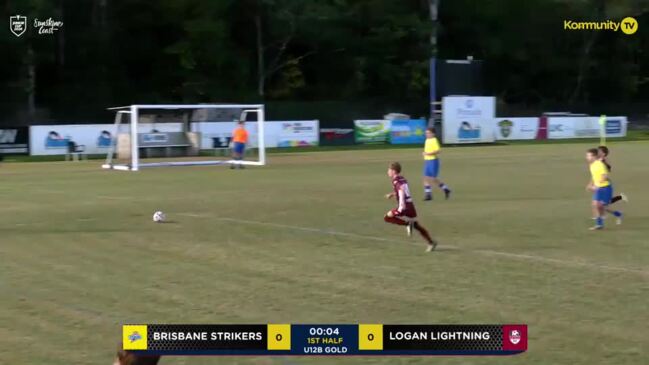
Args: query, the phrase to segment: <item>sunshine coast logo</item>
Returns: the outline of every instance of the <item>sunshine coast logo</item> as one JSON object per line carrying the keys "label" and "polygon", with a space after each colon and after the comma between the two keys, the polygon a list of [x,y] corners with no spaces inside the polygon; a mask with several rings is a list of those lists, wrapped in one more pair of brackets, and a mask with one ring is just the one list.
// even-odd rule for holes
{"label": "sunshine coast logo", "polygon": [[34,28],[38,29],[38,34],[54,34],[54,32],[59,30],[63,26],[63,22],[54,20],[51,17],[45,20],[39,20],[37,17],[34,21]]}
{"label": "sunshine coast logo", "polygon": [[631,17],[627,17],[619,21],[608,20],[596,22],[592,21],[588,22],[584,21],[564,20],[563,26],[564,30],[577,30],[598,31],[603,30],[616,32],[619,30],[628,35],[636,33],[638,29],[638,24],[637,20]]}
{"label": "sunshine coast logo", "polygon": [[[33,26],[36,33],[40,35],[47,34],[53,34],[59,30],[63,27],[63,21],[56,20],[51,17],[43,20],[41,19],[35,18],[33,22]],[[10,30],[16,37],[20,37],[27,31],[28,25],[28,20],[26,16],[18,15],[10,16],[9,20],[9,26]]]}

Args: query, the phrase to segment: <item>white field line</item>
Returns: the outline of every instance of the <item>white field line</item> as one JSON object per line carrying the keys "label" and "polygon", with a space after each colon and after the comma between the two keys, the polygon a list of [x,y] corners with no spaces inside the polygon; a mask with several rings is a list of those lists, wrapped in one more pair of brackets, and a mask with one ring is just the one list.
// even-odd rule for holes
{"label": "white field line", "polygon": [[[534,255],[520,254],[500,251],[477,249],[463,249],[459,247],[450,245],[441,245],[437,247],[443,248],[454,249],[490,256],[500,256],[515,259],[576,268],[582,267],[601,271],[629,273],[649,277],[649,271],[639,269],[598,264],[589,262],[570,260],[563,260]],[[274,223],[240,219],[225,217],[217,217],[205,214],[189,213],[177,213],[178,215],[183,216],[199,218],[207,218],[236,223],[271,227],[337,236],[355,238],[368,240],[403,244],[406,243],[424,247],[424,245],[413,242],[390,239],[381,237],[362,235],[334,230],[306,227]]]}
{"label": "white field line", "polygon": [[96,198],[111,200],[134,200],[134,198],[127,196],[118,196],[100,195],[96,195]]}

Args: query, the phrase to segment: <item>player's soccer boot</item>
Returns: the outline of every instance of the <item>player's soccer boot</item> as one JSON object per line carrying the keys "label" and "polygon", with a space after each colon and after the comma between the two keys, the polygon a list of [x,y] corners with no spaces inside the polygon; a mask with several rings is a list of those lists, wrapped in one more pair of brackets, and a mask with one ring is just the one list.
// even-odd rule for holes
{"label": "player's soccer boot", "polygon": [[623,193],[620,193],[621,200],[625,202],[626,203],[630,202],[629,201],[627,195]]}
{"label": "player's soccer boot", "polygon": [[589,230],[601,230],[605,227],[601,225],[596,225],[591,227],[590,226]]}
{"label": "player's soccer boot", "polygon": [[449,189],[445,189],[444,191],[445,195],[445,199],[447,200],[449,199],[451,194],[451,190]]}
{"label": "player's soccer boot", "polygon": [[620,215],[616,217],[616,223],[617,225],[621,225],[623,220],[623,215],[620,211]]}
{"label": "player's soccer boot", "polygon": [[406,229],[408,237],[410,237],[412,236],[412,232],[414,227],[414,222],[409,222],[407,226],[406,225]]}
{"label": "player's soccer boot", "polygon": [[432,194],[426,194],[423,200],[426,201],[432,201],[433,199],[433,198]]}
{"label": "player's soccer boot", "polygon": [[433,240],[429,243],[427,248],[426,251],[427,252],[431,252],[435,250],[437,246],[437,241]]}

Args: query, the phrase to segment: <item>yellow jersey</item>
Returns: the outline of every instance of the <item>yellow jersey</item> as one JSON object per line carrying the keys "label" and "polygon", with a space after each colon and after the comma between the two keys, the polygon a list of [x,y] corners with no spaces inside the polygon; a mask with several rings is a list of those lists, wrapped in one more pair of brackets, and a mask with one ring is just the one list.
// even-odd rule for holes
{"label": "yellow jersey", "polygon": [[609,181],[607,176],[608,170],[605,164],[602,161],[598,160],[590,164],[590,171],[592,179],[593,184],[597,187],[606,187],[610,185],[610,181]]}
{"label": "yellow jersey", "polygon": [[[437,152],[440,150],[440,146],[438,141],[436,137],[432,137],[434,138],[430,138],[426,139],[424,148],[424,152],[427,153],[432,153]],[[437,159],[437,155],[426,155],[425,157],[424,155],[424,160],[433,160]]]}

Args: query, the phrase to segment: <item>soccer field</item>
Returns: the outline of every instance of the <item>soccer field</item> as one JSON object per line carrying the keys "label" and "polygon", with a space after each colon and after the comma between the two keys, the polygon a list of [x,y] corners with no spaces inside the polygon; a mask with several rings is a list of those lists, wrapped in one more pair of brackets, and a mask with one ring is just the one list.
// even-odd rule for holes
{"label": "soccer field", "polygon": [[[631,203],[617,203],[627,215],[621,227],[609,216],[605,231],[590,232],[590,194],[584,190],[589,175],[584,157],[588,144],[563,144],[446,148],[442,154],[441,176],[455,192],[448,202],[437,189],[434,202],[422,202],[421,149],[405,149],[271,154],[267,167],[230,170],[224,167],[157,168],[131,173],[100,170],[98,161],[71,163],[13,163],[0,165],[0,339],[0,364],[111,364],[123,323],[523,323],[529,324],[529,352],[508,358],[394,357],[324,358],[250,358],[164,357],[160,364],[634,364],[646,363],[649,356],[649,193],[648,142],[611,143],[612,176],[616,190],[628,193]],[[436,252],[425,254],[425,243],[416,235],[408,239],[404,228],[383,223],[383,214],[395,204],[382,197],[392,189],[386,173],[388,161],[402,161],[422,222],[441,243]],[[169,223],[157,224],[150,220],[154,210],[165,211]]]}

